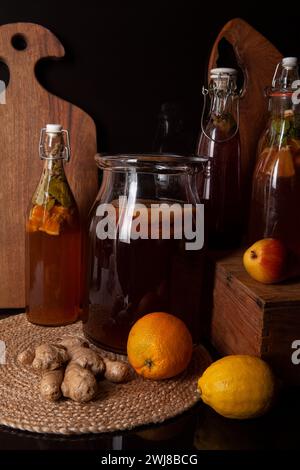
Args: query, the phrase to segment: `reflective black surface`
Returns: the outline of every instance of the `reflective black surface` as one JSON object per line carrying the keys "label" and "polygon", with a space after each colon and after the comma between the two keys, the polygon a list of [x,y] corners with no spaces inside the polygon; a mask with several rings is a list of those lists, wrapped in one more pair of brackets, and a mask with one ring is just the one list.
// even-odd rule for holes
{"label": "reflective black surface", "polygon": [[161,425],[142,427],[130,432],[96,435],[74,436],[66,437],[36,434],[18,431],[0,427],[0,450],[100,450],[131,450],[162,451],[167,450],[178,451],[185,450],[189,451],[202,450],[294,450],[298,448],[300,436],[299,422],[300,418],[299,389],[284,391],[274,409],[267,416],[247,421],[231,420],[223,418],[203,404],[199,404],[186,413]]}

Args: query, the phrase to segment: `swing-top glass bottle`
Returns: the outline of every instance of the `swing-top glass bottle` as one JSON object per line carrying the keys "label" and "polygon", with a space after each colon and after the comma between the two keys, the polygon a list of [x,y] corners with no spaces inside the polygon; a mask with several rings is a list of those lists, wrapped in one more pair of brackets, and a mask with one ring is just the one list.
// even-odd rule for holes
{"label": "swing-top glass bottle", "polygon": [[[206,222],[209,246],[214,249],[223,249],[235,247],[239,244],[242,235],[241,184],[241,174],[239,123],[239,94],[237,88],[237,70],[230,68],[215,68],[210,71],[210,80],[208,89],[203,88],[204,102],[201,124],[201,132],[195,154],[207,158],[206,172],[198,180],[198,189],[199,195],[206,205]],[[206,102],[210,102],[207,120],[204,120]]]}
{"label": "swing-top glass bottle", "polygon": [[273,78],[272,87],[268,88],[266,93],[269,100],[269,119],[265,130],[258,144],[258,158],[253,178],[250,225],[250,242],[254,242],[260,239],[268,237],[279,238],[294,255],[300,256],[300,219],[299,212],[300,190],[300,112],[298,62],[296,57],[286,57],[278,64]]}
{"label": "swing-top glass bottle", "polygon": [[80,291],[81,251],[81,234],[78,209],[64,171],[64,162],[68,161],[70,153],[68,132],[62,129],[61,125],[48,125],[41,131],[40,146],[40,157],[44,162],[44,166],[40,180],[32,199],[30,206],[26,224],[26,312],[29,321],[36,324],[52,326],[68,324],[77,320],[79,313]]}

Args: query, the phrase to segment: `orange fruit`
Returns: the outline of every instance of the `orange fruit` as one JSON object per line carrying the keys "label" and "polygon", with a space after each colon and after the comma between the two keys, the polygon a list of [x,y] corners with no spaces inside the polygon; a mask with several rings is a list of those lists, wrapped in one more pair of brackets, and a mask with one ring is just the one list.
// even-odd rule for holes
{"label": "orange fruit", "polygon": [[146,315],[141,318],[134,324],[129,333],[127,347],[128,360],[137,373],[148,379],[166,379],[177,375],[186,369],[191,359],[193,346],[191,334],[182,320],[170,314],[163,312],[155,312]]}

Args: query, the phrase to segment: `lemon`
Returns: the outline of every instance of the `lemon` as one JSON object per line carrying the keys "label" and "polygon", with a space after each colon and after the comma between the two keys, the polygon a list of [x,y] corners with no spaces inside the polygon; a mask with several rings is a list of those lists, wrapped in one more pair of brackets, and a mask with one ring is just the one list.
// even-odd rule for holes
{"label": "lemon", "polygon": [[223,358],[215,362],[208,367],[198,381],[198,389],[203,401],[221,415],[225,417],[237,419],[243,419],[252,418],[263,414],[271,407],[275,393],[275,379],[269,366],[260,358],[247,355],[231,355]]}

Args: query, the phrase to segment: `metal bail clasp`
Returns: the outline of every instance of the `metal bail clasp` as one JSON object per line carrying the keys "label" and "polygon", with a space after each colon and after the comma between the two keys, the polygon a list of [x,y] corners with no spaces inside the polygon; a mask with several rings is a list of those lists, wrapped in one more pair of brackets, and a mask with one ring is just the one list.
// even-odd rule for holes
{"label": "metal bail clasp", "polygon": [[231,74],[234,69],[223,68],[225,69],[212,69],[211,72],[212,73],[219,71],[220,75],[213,78],[220,81],[216,83],[222,84],[222,80],[227,82],[227,92],[225,101],[227,102],[228,98],[231,96],[235,105],[236,127],[234,133],[228,137],[224,139],[216,139],[211,136],[207,134],[204,123],[205,117],[205,113],[207,105],[207,100],[210,93],[217,94],[221,88],[221,86],[215,86],[215,84],[210,83],[207,89],[204,85],[202,88],[203,102],[201,117],[201,129],[204,136],[212,142],[217,143],[225,143],[229,141],[235,137],[239,133],[240,120],[239,103],[239,99],[242,94],[242,90],[238,91],[236,89],[236,84],[230,82],[231,77],[229,76],[229,70]]}
{"label": "metal bail clasp", "polygon": [[69,134],[68,130],[64,129],[63,128],[60,132],[65,135],[65,141],[66,145],[64,146],[63,151],[60,155],[57,155],[47,156],[44,151],[44,145],[43,145],[45,138],[46,132],[46,128],[42,128],[40,133],[39,146],[39,151],[40,159],[43,160],[64,160],[65,162],[69,162],[70,158],[70,143]]}

